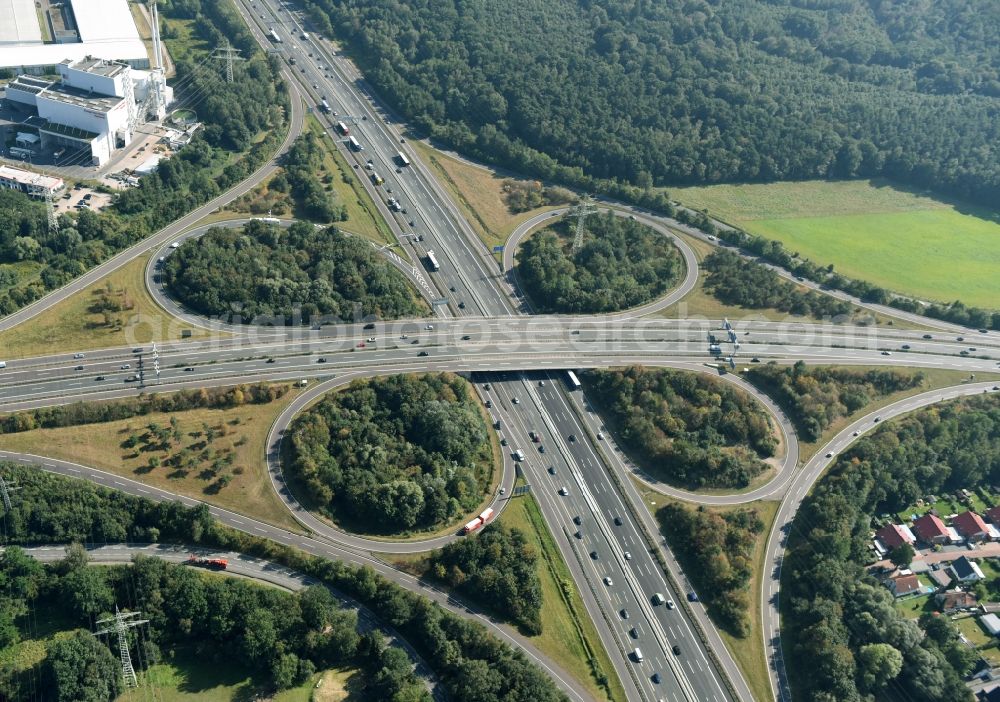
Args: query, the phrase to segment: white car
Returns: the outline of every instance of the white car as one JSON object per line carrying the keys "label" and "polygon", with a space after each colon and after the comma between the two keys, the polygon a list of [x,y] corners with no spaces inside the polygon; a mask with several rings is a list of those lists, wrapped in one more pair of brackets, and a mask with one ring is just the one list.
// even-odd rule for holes
{"label": "white car", "polygon": [[606,576],[604,579],[604,584],[609,587],[612,586],[613,582],[611,577]]}
{"label": "white car", "polygon": [[569,492],[567,487],[564,486],[559,489],[559,494],[563,496],[568,496]]}
{"label": "white car", "polygon": [[625,559],[627,560],[631,560],[632,557],[630,552],[629,551],[625,551],[624,554]]}
{"label": "white car", "polygon": [[169,246],[173,249],[176,249],[180,247],[180,242],[175,241]]}
{"label": "white car", "polygon": [[427,324],[424,329],[429,331],[434,329],[434,326],[431,324]]}
{"label": "white car", "polygon": [[370,343],[374,343],[377,341],[376,337],[372,336],[374,337],[368,337],[367,342]]}
{"label": "white car", "polygon": [[77,353],[72,357],[75,359],[83,359],[85,356],[85,354],[81,353]]}
{"label": "white car", "polygon": [[668,599],[666,603],[667,608],[671,610],[675,609],[675,604],[673,600],[672,599]]}

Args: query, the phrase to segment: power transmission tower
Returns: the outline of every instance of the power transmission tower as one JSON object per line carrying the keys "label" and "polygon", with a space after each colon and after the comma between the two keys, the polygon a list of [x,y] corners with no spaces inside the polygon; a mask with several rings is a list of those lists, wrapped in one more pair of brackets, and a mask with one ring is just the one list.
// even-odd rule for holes
{"label": "power transmission tower", "polygon": [[577,205],[573,206],[570,211],[569,216],[577,218],[573,245],[571,249],[575,252],[581,248],[583,244],[583,229],[584,219],[589,215],[595,213],[597,209],[588,196],[584,196]]}
{"label": "power transmission tower", "polygon": [[0,497],[2,500],[5,510],[9,513],[12,509],[10,493],[19,489],[21,489],[7,482],[1,474],[0,476]]}
{"label": "power transmission tower", "polygon": [[48,188],[44,188],[44,195],[47,212],[47,218],[48,230],[51,235],[59,232],[58,218],[55,210],[55,206],[52,191]]}
{"label": "power transmission tower", "polygon": [[98,626],[104,626],[94,635],[115,634],[118,639],[125,689],[138,687],[138,681],[131,660],[127,635],[128,629],[137,627],[148,622],[150,620],[136,620],[130,618],[140,616],[140,612],[121,613],[116,604],[116,613],[114,617],[97,622]]}
{"label": "power transmission tower", "polygon": [[227,83],[232,83],[234,79],[233,74],[233,62],[246,60],[238,56],[241,51],[232,47],[227,38],[224,46],[220,48],[216,48],[213,53],[213,58],[225,60],[226,64],[226,79]]}

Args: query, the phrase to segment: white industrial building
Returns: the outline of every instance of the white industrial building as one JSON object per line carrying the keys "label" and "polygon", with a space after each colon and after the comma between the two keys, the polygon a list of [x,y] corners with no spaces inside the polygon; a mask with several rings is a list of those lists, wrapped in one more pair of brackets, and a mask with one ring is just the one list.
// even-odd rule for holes
{"label": "white industrial building", "polygon": [[124,62],[135,68],[149,68],[150,58],[145,45],[140,37],[126,0],[39,0],[36,12],[36,0],[0,0],[0,67],[23,73],[39,74],[50,71],[65,60],[78,61],[88,56],[94,55]]}
{"label": "white industrial building", "polygon": [[34,197],[43,197],[48,194],[53,194],[64,188],[64,181],[60,178],[48,176],[16,168],[0,165],[0,188],[15,190],[22,192]]}
{"label": "white industrial building", "polygon": [[87,57],[78,61],[64,60],[58,66],[60,81],[49,81],[26,75],[19,76],[7,86],[6,96],[9,101],[38,114],[36,121],[42,148],[89,150],[92,164],[99,166],[107,162],[115,151],[129,145],[141,121],[161,118],[172,99],[172,90],[166,86],[161,73],[133,70],[127,63]]}

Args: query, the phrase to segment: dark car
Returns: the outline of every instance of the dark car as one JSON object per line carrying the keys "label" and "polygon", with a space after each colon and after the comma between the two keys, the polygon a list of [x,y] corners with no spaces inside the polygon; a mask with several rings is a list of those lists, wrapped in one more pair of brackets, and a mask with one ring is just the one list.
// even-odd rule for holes
{"label": "dark car", "polygon": [[[573,520],[576,525],[580,525],[582,524],[582,520],[581,516],[577,515],[578,516],[574,516]],[[554,474],[554,467],[550,467],[550,472],[551,470]]]}
{"label": "dark car", "polygon": [[679,645],[675,644],[672,646],[672,650],[675,655],[680,655],[681,651]]}
{"label": "dark car", "polygon": [[545,447],[542,445],[540,445],[538,451],[539,449],[539,453],[545,453]]}
{"label": "dark car", "polygon": [[491,400],[487,399],[485,402],[486,409],[487,408],[492,408],[493,404]]}
{"label": "dark car", "polygon": [[95,377],[95,381],[102,381],[106,380],[106,377],[102,375]]}
{"label": "dark car", "polygon": [[376,328],[374,323],[368,323],[364,325],[363,329],[367,330]]}
{"label": "dark car", "polygon": [[424,351],[420,351],[418,354],[418,357],[424,357],[428,356],[428,352]]}
{"label": "dark car", "polygon": [[82,365],[77,365],[75,368],[75,370],[79,371],[84,369],[84,366]]}
{"label": "dark car", "polygon": [[629,619],[629,614],[628,610],[623,608],[624,609],[621,609],[619,613],[621,617],[621,618],[626,620]]}
{"label": "dark car", "polygon": [[614,524],[617,526],[621,526],[623,522],[622,518],[620,516],[616,516],[614,519]]}
{"label": "dark car", "polygon": [[930,334],[924,334],[922,338],[925,339],[931,339],[934,337]]}
{"label": "dark car", "polygon": [[576,442],[577,439],[576,438],[575,434],[571,434],[568,436],[568,440],[571,442]]}
{"label": "dark car", "polygon": [[757,357],[752,357],[751,362],[754,363],[760,363],[760,359]]}
{"label": "dark car", "polygon": [[689,601],[694,602],[698,602],[699,600],[697,594],[693,591],[691,591],[687,593],[687,597]]}
{"label": "dark car", "polygon": [[598,559],[598,555],[597,551],[591,551],[590,553],[590,557],[594,560],[596,560]]}
{"label": "dark car", "polygon": [[[548,471],[551,475],[555,475],[557,472],[555,466],[549,466]],[[575,520],[580,518],[578,516]],[[578,523],[579,524],[578,520],[576,523]]]}
{"label": "dark car", "polygon": [[273,357],[269,357],[268,359],[267,357],[266,363],[271,364],[275,363],[275,359]]}
{"label": "dark car", "polygon": [[471,340],[471,336],[469,335],[464,335],[460,338],[464,341],[466,341]]}
{"label": "dark car", "polygon": [[193,372],[195,369],[192,367],[185,367],[184,370],[186,372]]}
{"label": "dark car", "polygon": [[326,357],[321,357],[317,359],[317,363],[326,363],[327,361]]}
{"label": "dark car", "polygon": [[654,673],[651,677],[652,682],[655,684],[659,684],[661,681],[661,677],[659,673]]}

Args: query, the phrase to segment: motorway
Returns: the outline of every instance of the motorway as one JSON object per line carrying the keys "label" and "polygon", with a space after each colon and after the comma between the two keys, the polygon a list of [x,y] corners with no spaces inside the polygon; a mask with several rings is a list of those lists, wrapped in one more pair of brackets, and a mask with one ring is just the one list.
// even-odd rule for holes
{"label": "motorway", "polygon": [[[721,681],[728,676],[739,699],[751,699],[744,679],[701,608],[682,601],[689,588],[628,476],[635,469],[609,439],[596,439],[602,428],[598,417],[549,370],[638,364],[719,373],[707,352],[708,333],[725,337],[718,320],[668,320],[642,317],[675,303],[698,283],[695,252],[674,232],[680,231],[717,246],[716,240],[681,224],[632,209],[624,210],[674,240],[685,260],[686,276],[676,289],[643,307],[606,316],[517,316],[529,308],[518,292],[513,259],[519,240],[558,211],[528,220],[513,234],[504,252],[504,274],[432,175],[407,146],[352,65],[315,34],[303,41],[301,20],[275,3],[249,2],[239,6],[258,40],[267,47],[266,32],[275,27],[284,41],[269,47],[284,59],[298,58],[283,71],[292,99],[291,127],[279,155],[304,126],[299,95],[313,106],[327,99],[335,114],[314,113],[331,136],[342,119],[365,149],[357,153],[333,136],[411,260],[420,262],[432,248],[442,266],[436,273],[409,272],[441,319],[332,325],[315,328],[226,326],[182,312],[153,284],[150,289],[170,313],[181,312],[184,323],[211,326],[232,336],[203,342],[162,344],[155,350],[161,373],[151,377],[151,346],[110,348],[75,357],[73,348],[38,358],[9,360],[0,384],[0,411],[241,382],[309,380],[310,385],[279,418],[268,437],[268,461],[273,487],[312,536],[304,537],[213,507],[213,514],[228,525],[318,554],[373,566],[385,576],[433,598],[462,615],[477,618],[542,666],[573,699],[589,699],[588,693],[514,631],[371,557],[368,551],[411,551],[441,545],[455,536],[404,544],[378,542],[341,532],[301,509],[285,485],[276,456],[291,417],[322,393],[356,378],[389,373],[443,370],[495,374],[491,390],[479,389],[492,402],[505,439],[531,456],[522,466],[630,699],[729,700],[733,696]],[[759,322],[738,325],[738,343],[722,344],[736,367],[752,360],[959,369],[972,374],[998,370],[1000,338],[851,299],[854,304],[933,328],[933,334],[887,328]],[[767,562],[776,566],[761,593],[773,686],[779,699],[788,700],[777,628],[777,591],[784,536],[800,501],[826,465],[825,450],[798,471],[795,433],[773,403],[755,393],[768,406],[785,436],[786,456],[773,481],[741,495],[693,495],[645,479],[653,489],[692,501],[725,504],[785,496],[768,544]],[[155,283],[155,259],[174,242],[203,232],[188,229],[198,220],[260,183],[276,169],[274,160],[238,186],[43,299],[0,321],[0,330],[10,328],[87,287],[121,265],[153,250],[147,278]],[[174,495],[67,462],[0,452],[1,456],[157,499],[179,499]],[[884,418],[954,393],[992,391],[992,384],[971,384],[911,398],[879,411]],[[498,511],[507,502],[514,479],[511,460],[505,456],[500,492],[489,498]],[[141,357],[146,369],[145,385],[130,381]],[[853,439],[855,428],[830,442],[836,452]],[[654,606],[650,597],[662,591],[677,607]],[[409,212],[393,213],[385,202],[395,196]],[[386,181],[377,187],[368,176],[368,161]],[[532,430],[548,453],[533,454]],[[395,153],[405,151],[412,165],[396,164]],[[640,663],[627,656],[638,645],[645,654]]]}

